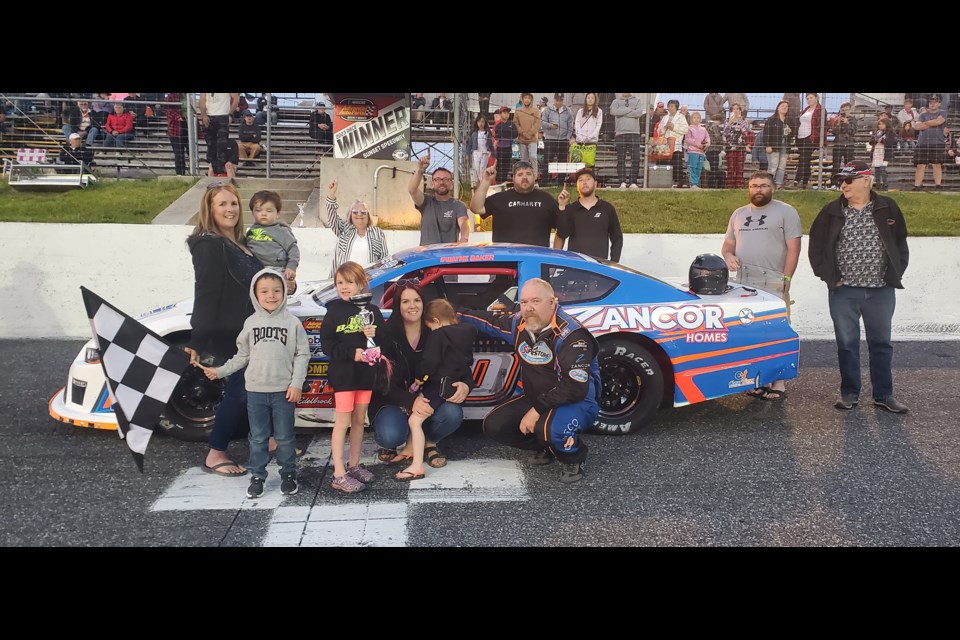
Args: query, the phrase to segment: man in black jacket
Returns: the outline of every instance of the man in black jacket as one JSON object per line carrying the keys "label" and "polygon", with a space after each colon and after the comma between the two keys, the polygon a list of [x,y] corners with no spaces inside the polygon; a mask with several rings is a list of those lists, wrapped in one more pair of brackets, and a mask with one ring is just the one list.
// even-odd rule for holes
{"label": "man in black jacket", "polygon": [[520,294],[520,312],[512,315],[483,312],[460,313],[460,319],[475,326],[480,332],[512,343],[520,359],[523,395],[512,398],[489,413],[483,423],[483,431],[497,442],[518,448],[537,451],[532,464],[543,465],[558,460],[561,468],[560,483],[573,483],[582,479],[582,466],[588,447],[581,437],[582,431],[593,424],[599,414],[599,397],[601,386],[597,356],[599,349],[597,341],[578,321],[558,308],[558,301],[551,284],[535,277],[524,284]]}
{"label": "man in black jacket", "polygon": [[862,316],[869,352],[872,393],[875,405],[895,413],[906,413],[909,409],[893,397],[891,326],[895,303],[895,288],[903,288],[901,278],[908,264],[907,231],[903,214],[895,201],[872,191],[872,173],[867,163],[856,161],[847,163],[837,175],[843,195],[823,208],[812,224],[809,236],[809,258],[814,273],[827,283],[829,290],[829,306],[835,329],[841,378],[840,398],[835,405],[840,410],[850,410],[858,403],[861,386],[860,361],[860,320]]}

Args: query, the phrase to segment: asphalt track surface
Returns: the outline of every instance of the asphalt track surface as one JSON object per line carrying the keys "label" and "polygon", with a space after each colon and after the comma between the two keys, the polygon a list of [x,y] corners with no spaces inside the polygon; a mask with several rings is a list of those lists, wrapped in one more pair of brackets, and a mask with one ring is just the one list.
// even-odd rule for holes
{"label": "asphalt track surface", "polygon": [[[8,485],[0,494],[0,546],[148,547],[373,546],[553,547],[570,546],[957,546],[960,541],[960,441],[957,426],[960,406],[960,342],[903,342],[895,344],[895,395],[912,409],[908,415],[893,415],[871,405],[864,344],[864,392],[860,407],[845,413],[833,408],[839,382],[833,341],[802,343],[801,373],[781,402],[767,402],[738,395],[679,409],[662,410],[653,426],[625,437],[588,435],[590,453],[584,481],[572,486],[557,483],[557,466],[531,467],[526,454],[486,440],[477,423],[467,424],[442,445],[451,462],[440,477],[468,477],[455,492],[418,490],[392,480],[386,465],[370,465],[378,479],[365,493],[347,497],[330,489],[329,430],[299,432],[297,444],[310,447],[301,467],[301,493],[282,498],[270,483],[262,505],[242,504],[247,479],[224,479],[198,473],[205,447],[155,435],[147,450],[146,473],[141,475],[115,432],[86,430],[57,423],[47,415],[47,400],[65,382],[69,363],[84,342],[75,340],[0,341],[0,416],[0,454]],[[238,504],[223,508],[178,507],[177,488],[195,481],[233,499]],[[246,461],[247,442],[238,439],[229,449],[238,461]]]}

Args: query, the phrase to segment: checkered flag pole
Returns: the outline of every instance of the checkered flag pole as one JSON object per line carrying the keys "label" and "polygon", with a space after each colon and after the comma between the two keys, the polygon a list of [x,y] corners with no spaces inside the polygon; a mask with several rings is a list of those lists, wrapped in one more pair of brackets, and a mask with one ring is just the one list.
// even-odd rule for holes
{"label": "checkered flag pole", "polygon": [[98,350],[118,422],[120,437],[125,439],[139,469],[143,473],[144,454],[152,432],[183,373],[189,366],[189,355],[183,350],[172,346],[141,323],[120,311],[93,292],[81,286],[84,303]]}

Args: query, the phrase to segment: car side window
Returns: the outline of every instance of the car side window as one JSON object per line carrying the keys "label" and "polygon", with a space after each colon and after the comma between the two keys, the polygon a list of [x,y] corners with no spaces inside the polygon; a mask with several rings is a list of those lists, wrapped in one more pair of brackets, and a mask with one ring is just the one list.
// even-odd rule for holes
{"label": "car side window", "polygon": [[542,278],[549,282],[553,287],[560,304],[581,303],[596,301],[606,296],[615,289],[619,282],[612,278],[596,273],[579,269],[555,265],[543,264],[542,269]]}
{"label": "car side window", "polygon": [[447,299],[456,307],[462,307],[474,310],[500,310],[511,311],[516,296],[517,280],[515,276],[502,274],[474,274],[464,275],[443,275],[443,283]]}

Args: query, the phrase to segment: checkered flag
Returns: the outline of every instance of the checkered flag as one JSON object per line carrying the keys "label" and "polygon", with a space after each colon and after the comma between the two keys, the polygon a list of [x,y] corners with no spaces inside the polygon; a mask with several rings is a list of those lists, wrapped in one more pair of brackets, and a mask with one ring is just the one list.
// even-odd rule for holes
{"label": "checkered flag", "polygon": [[189,355],[184,350],[174,347],[139,322],[123,313],[89,290],[81,286],[83,299],[100,355],[100,359],[108,384],[121,438],[125,438],[140,471],[143,472],[144,453],[154,427],[183,373],[189,365]]}

